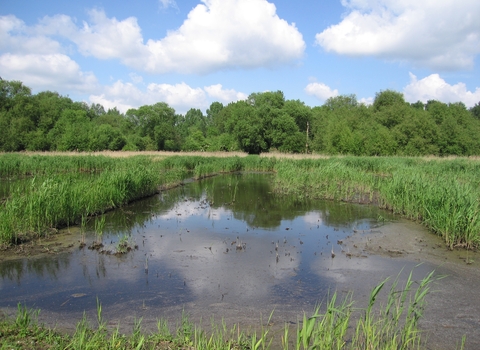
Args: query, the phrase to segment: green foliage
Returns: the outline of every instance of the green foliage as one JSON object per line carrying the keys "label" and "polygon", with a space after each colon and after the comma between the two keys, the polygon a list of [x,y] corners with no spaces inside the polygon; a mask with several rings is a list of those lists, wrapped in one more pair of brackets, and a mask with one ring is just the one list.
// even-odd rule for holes
{"label": "green foliage", "polygon": [[474,105],[475,106],[469,109],[469,110],[473,117],[477,119],[480,119],[480,102],[479,102]]}
{"label": "green foliage", "polygon": [[271,146],[277,149],[282,152],[290,153],[294,152],[299,153],[305,150],[305,142],[303,134],[299,132],[298,126],[295,122],[294,118],[286,114],[284,114],[272,120],[272,131],[270,132],[271,142]]}
{"label": "green foliage", "polygon": [[389,109],[396,106],[401,106],[405,105],[405,102],[403,94],[392,90],[386,90],[380,92],[376,94],[373,105],[373,109],[376,111],[380,111],[384,109]]}
{"label": "green foliage", "polygon": [[139,135],[143,137],[148,136],[152,143],[147,143],[146,149],[163,150],[174,147],[175,149],[175,141],[176,137],[175,132],[175,125],[177,118],[174,109],[170,108],[166,103],[161,102],[150,106],[143,106],[138,109],[131,109],[127,111],[126,116],[134,126],[138,127]]}
{"label": "green foliage", "polygon": [[325,102],[324,105],[327,109],[333,111],[333,110],[346,109],[354,109],[358,106],[358,102],[356,98],[356,95],[352,94],[353,95],[342,95],[328,98]]}
{"label": "green foliage", "polygon": [[307,106],[299,100],[287,100],[283,106],[282,111],[288,115],[293,118],[300,132],[305,132],[307,129],[307,124],[311,123],[312,117],[312,113],[311,108]]}
{"label": "green foliage", "polygon": [[244,101],[233,102],[225,106],[219,102],[213,102],[204,115],[201,110],[192,108],[183,115],[176,114],[174,109],[162,102],[129,110],[125,116],[115,108],[106,111],[102,105],[76,102],[55,92],[44,91],[32,96],[31,90],[20,82],[0,80],[0,151],[11,152],[27,150],[32,151],[88,151],[117,150],[140,151],[146,150],[185,151],[242,151],[254,154],[276,150],[289,153],[310,152],[358,155],[407,155],[411,156],[434,155],[444,156],[455,155],[480,155],[480,103],[469,109],[461,102],[448,104],[433,100],[426,102],[407,103],[401,93],[389,89],[377,93],[372,107],[358,102],[355,95],[341,95],[327,99],[323,106],[311,108],[298,100],[286,100],[282,91],[253,93]]}
{"label": "green foliage", "polygon": [[55,150],[64,151],[72,151],[76,150],[81,151],[88,151],[90,142],[91,130],[91,125],[86,112],[81,110],[74,111],[69,109],[64,111],[52,130],[49,132],[49,137]]}
{"label": "green foliage", "polygon": [[200,130],[195,127],[191,127],[189,131],[189,135],[185,140],[182,146],[182,150],[187,151],[206,151],[208,148],[208,143],[204,136],[204,135],[201,130]]}

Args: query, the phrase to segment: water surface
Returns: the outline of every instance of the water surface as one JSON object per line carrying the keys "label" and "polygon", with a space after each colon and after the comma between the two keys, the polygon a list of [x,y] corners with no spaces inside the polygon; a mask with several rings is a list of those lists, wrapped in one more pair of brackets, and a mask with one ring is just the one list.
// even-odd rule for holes
{"label": "water surface", "polygon": [[[354,255],[343,241],[356,232],[366,236],[372,232],[379,232],[385,224],[399,219],[375,207],[327,201],[305,201],[273,194],[271,174],[236,174],[214,177],[180,187],[106,214],[105,228],[102,237],[105,253],[78,247],[81,235],[79,227],[71,227],[66,235],[75,245],[73,252],[58,254],[53,250],[42,256],[0,262],[0,308],[14,308],[20,302],[30,307],[40,308],[44,314],[65,325],[69,319],[77,322],[83,311],[94,315],[98,299],[109,319],[115,322],[132,323],[133,318],[145,317],[146,321],[162,317],[178,319],[183,309],[195,318],[209,319],[212,315],[229,320],[255,322],[272,311],[283,321],[295,323],[303,311],[310,312],[334,290],[345,292],[353,290],[359,298],[364,298],[372,287],[384,278],[413,269],[417,263],[394,260],[360,253]],[[123,255],[113,255],[122,237],[138,248]],[[93,218],[86,226],[86,245],[96,240],[95,223]],[[415,274],[421,278],[433,268],[428,264],[415,269]]]}

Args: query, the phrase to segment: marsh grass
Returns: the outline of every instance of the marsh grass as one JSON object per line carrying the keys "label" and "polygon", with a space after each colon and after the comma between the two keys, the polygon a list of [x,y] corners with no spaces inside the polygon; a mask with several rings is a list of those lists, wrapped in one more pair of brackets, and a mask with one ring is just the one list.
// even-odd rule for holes
{"label": "marsh grass", "polygon": [[432,231],[441,236],[449,248],[459,247],[474,248],[480,245],[480,163],[477,159],[455,158],[451,159],[384,157],[345,157],[299,156],[291,159],[281,155],[277,157],[222,153],[218,155],[205,154],[183,155],[155,152],[118,158],[103,155],[51,156],[16,154],[0,154],[0,176],[17,177],[31,176],[28,186],[10,186],[7,196],[0,204],[0,244],[18,243],[30,238],[48,234],[61,227],[79,224],[82,216],[89,217],[97,215],[168,188],[181,184],[182,180],[190,176],[199,179],[223,173],[242,171],[275,172],[275,192],[303,199],[312,198],[374,204],[422,223]]}
{"label": "marsh grass", "polygon": [[342,201],[374,204],[422,223],[428,228],[442,237],[449,248],[460,247],[473,248],[480,244],[480,177],[480,162],[464,159],[440,160],[390,157],[386,158],[350,157],[292,161],[284,160],[276,162],[275,188],[277,192],[302,198],[315,198]]}
{"label": "marsh grass", "polygon": [[[303,349],[421,349],[426,345],[426,338],[418,326],[419,321],[423,314],[426,296],[430,291],[432,283],[437,279],[433,271],[420,281],[414,281],[411,272],[401,288],[399,286],[399,276],[394,280],[386,297],[381,295],[389,281],[388,277],[371,290],[367,306],[363,308],[356,308],[351,293],[339,301],[338,296],[335,292],[327,302],[325,307],[318,306],[311,317],[304,316],[302,323],[298,326],[294,346],[296,350]],[[289,327],[285,326],[282,342],[285,349],[290,335]],[[382,304],[378,303],[380,299],[387,301]]]}
{"label": "marsh grass", "polygon": [[[427,347],[428,335],[418,327],[426,304],[426,297],[430,293],[432,284],[437,279],[432,272],[419,281],[414,281],[411,272],[404,283],[400,283],[399,277],[391,281],[387,278],[372,289],[365,307],[357,308],[351,292],[342,299],[335,293],[329,297],[324,305],[317,306],[311,316],[304,315],[295,332],[286,324],[283,329],[274,329],[269,325],[274,312],[271,313],[267,321],[260,320],[260,326],[257,331],[249,332],[240,331],[239,325],[227,326],[223,321],[219,323],[212,319],[209,332],[205,330],[201,324],[193,324],[186,313],[182,313],[180,322],[172,329],[166,320],[157,320],[157,330],[153,333],[147,333],[142,330],[142,319],[135,319],[132,331],[126,335],[119,332],[120,324],[112,328],[104,318],[102,305],[97,298],[97,312],[94,322],[90,322],[85,314],[76,327],[73,335],[66,335],[38,324],[38,311],[32,311],[19,304],[16,318],[0,321],[0,337],[4,348],[92,349],[264,349],[274,348],[291,349],[421,349]],[[459,348],[463,349],[466,339],[459,335]]]}

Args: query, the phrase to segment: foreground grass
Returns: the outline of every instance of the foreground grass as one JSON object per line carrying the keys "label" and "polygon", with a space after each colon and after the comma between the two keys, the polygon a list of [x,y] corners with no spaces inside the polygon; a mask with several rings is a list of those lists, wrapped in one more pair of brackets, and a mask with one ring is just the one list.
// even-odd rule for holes
{"label": "foreground grass", "polygon": [[[338,296],[335,292],[325,305],[317,307],[310,317],[304,315],[296,329],[292,329],[286,324],[282,330],[273,330],[267,325],[262,325],[259,331],[249,333],[241,332],[237,324],[229,328],[224,323],[216,324],[212,322],[211,331],[207,332],[200,326],[194,324],[184,315],[172,332],[166,321],[158,321],[156,332],[148,334],[142,331],[141,319],[136,321],[130,334],[121,334],[118,328],[108,329],[107,324],[102,315],[102,306],[97,301],[97,318],[92,326],[85,316],[77,325],[73,335],[62,334],[37,323],[38,313],[19,305],[15,319],[8,319],[0,322],[0,342],[3,349],[267,349],[271,348],[292,349],[419,349],[425,348],[428,334],[425,334],[417,327],[425,306],[425,300],[435,278],[434,271],[420,281],[413,281],[411,272],[404,285],[400,288],[398,276],[392,283],[386,295],[382,295],[389,280],[385,280],[371,290],[367,308],[356,308],[351,293],[342,300],[338,300]],[[387,300],[381,305],[377,303],[379,299]]]}
{"label": "foreground grass", "polygon": [[443,238],[448,247],[462,246],[468,249],[480,246],[480,161],[462,158],[442,159],[387,157],[338,157],[310,159],[296,159],[250,156],[218,157],[155,154],[117,158],[101,155],[52,155],[0,154],[0,178],[20,178],[28,179],[27,183],[12,189],[2,201],[0,215],[0,244],[18,243],[31,238],[40,237],[60,227],[79,224],[84,217],[96,215],[178,184],[189,175],[199,179],[221,173],[240,171],[275,172],[275,191],[292,197],[326,199],[375,204],[422,223]]}

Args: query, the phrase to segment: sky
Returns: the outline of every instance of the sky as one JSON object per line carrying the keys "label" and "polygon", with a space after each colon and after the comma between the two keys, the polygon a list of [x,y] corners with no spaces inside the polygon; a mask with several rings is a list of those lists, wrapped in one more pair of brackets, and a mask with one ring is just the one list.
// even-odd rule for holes
{"label": "sky", "polygon": [[35,93],[46,90],[55,91],[76,101],[102,104],[106,109],[115,107],[124,112],[131,108],[165,102],[182,115],[192,108],[198,108],[205,112],[212,102],[228,103],[244,99],[251,93],[282,90],[286,99],[300,100],[311,106],[320,106],[330,97],[355,94],[359,102],[371,104],[377,93],[389,89],[403,93],[407,102],[435,100],[446,102],[462,102],[470,108],[480,101],[480,0],[274,0],[85,0],[81,1],[57,0],[0,0],[0,77],[6,80],[20,80]]}

